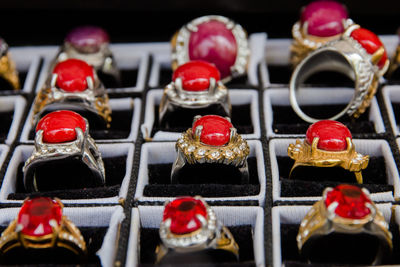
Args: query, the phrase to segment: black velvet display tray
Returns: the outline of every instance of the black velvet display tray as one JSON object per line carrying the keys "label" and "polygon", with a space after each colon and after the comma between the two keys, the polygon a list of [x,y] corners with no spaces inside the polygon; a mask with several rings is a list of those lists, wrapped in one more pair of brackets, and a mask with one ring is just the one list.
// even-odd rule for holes
{"label": "black velvet display tray", "polygon": [[8,111],[0,112],[0,119],[2,127],[1,125],[0,129],[0,142],[4,143],[9,133],[10,127],[12,123],[14,116],[14,110],[12,110]]}

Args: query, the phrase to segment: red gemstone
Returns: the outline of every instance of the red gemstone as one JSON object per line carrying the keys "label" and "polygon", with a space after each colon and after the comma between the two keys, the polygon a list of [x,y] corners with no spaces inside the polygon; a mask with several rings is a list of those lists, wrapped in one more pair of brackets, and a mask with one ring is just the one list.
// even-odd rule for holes
{"label": "red gemstone", "polygon": [[94,81],[94,72],[93,68],[84,61],[77,59],[68,59],[57,64],[52,72],[57,75],[57,79],[56,83],[57,87],[62,89],[68,92],[78,92],[86,90],[88,87],[87,81],[87,77],[91,77]]}
{"label": "red gemstone", "polygon": [[351,134],[349,130],[346,126],[339,122],[330,120],[321,120],[311,125],[308,129],[306,133],[306,141],[311,145],[314,139],[314,138],[318,137],[319,139],[317,147],[320,149],[330,151],[341,151],[346,150],[347,146],[346,137],[352,138]]}
{"label": "red gemstone", "polygon": [[[358,42],[367,52],[367,53],[371,55],[375,53],[380,47],[385,47],[379,38],[379,37],[372,32],[364,28],[359,28],[352,31],[350,36]],[[377,64],[379,68],[383,68],[386,62],[387,58],[386,48],[384,54],[381,59]]]}
{"label": "red gemstone", "polygon": [[52,112],[42,118],[37,125],[36,132],[43,129],[43,141],[46,143],[60,143],[72,141],[76,140],[77,137],[75,128],[80,128],[84,133],[86,130],[86,122],[82,116],[72,111],[64,110]]}
{"label": "red gemstone", "polygon": [[359,187],[350,185],[340,185],[329,191],[326,195],[325,204],[327,208],[334,202],[339,203],[334,212],[339,216],[343,218],[354,219],[361,219],[370,214],[371,213],[370,209],[366,205],[367,203],[371,203],[371,201],[368,197]]}
{"label": "red gemstone", "polygon": [[231,30],[228,29],[224,23],[216,20],[211,20],[197,25],[197,31],[191,33],[189,43],[189,56],[190,60],[203,60],[212,63],[214,63],[219,70],[223,79],[231,74],[231,67],[235,64],[238,49],[236,40]]}
{"label": "red gemstone", "polygon": [[105,30],[101,28],[96,26],[92,26],[88,25],[89,26],[82,26],[75,28],[68,33],[64,41],[75,47],[79,51],[83,53],[95,53],[99,51],[103,45],[109,43],[109,38],[108,34]]}
{"label": "red gemstone", "polygon": [[204,91],[208,89],[210,84],[209,79],[213,77],[216,81],[220,81],[220,74],[218,69],[214,65],[204,61],[191,61],[181,65],[177,68],[173,74],[173,80],[174,82],[177,78],[181,78],[182,82],[182,86],[184,90],[189,91]]}
{"label": "red gemstone", "polygon": [[207,211],[205,206],[201,200],[195,199],[191,197],[181,197],[183,198],[178,198],[167,204],[165,207],[163,215],[163,221],[171,219],[170,231],[175,234],[183,234],[190,233],[197,230],[201,228],[201,223],[197,216],[200,215],[207,219]]}
{"label": "red gemstone", "polygon": [[303,24],[307,21],[307,33],[314,36],[323,37],[329,37],[343,33],[345,29],[344,28],[343,21],[348,18],[348,14],[346,9],[344,5],[335,1],[316,1],[307,5],[303,10],[301,16],[301,23]]}
{"label": "red gemstone", "polygon": [[31,236],[38,237],[54,233],[52,227],[56,227],[61,224],[62,214],[62,209],[58,202],[47,197],[36,197],[38,198],[29,199],[25,201],[19,212],[18,216],[17,223],[22,226],[21,233],[27,235]]}
{"label": "red gemstone", "polygon": [[201,142],[207,145],[216,146],[220,146],[224,145],[228,143],[230,139],[230,128],[233,128],[232,124],[227,119],[220,116],[214,115],[206,115],[196,120],[192,128],[193,134],[194,136],[197,126],[203,126],[200,137]]}

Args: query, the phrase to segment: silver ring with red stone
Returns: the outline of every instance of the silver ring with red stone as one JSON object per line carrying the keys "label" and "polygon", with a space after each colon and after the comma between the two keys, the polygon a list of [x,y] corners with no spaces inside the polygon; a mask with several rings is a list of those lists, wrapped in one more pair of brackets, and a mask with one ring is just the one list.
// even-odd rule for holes
{"label": "silver ring with red stone", "polygon": [[159,120],[161,125],[165,120],[167,113],[172,113],[176,108],[197,109],[203,109],[215,105],[221,108],[221,114],[217,115],[227,116],[231,116],[231,105],[227,88],[220,82],[220,73],[216,67],[212,64],[204,61],[190,61],[178,67],[173,74],[173,81],[165,87],[159,107]]}
{"label": "silver ring with red stone", "polygon": [[63,46],[61,47],[59,52],[53,62],[53,66],[62,61],[73,58],[79,59],[84,61],[95,68],[95,70],[112,76],[116,82],[120,83],[120,72],[116,65],[113,55],[109,47],[109,43],[110,41],[108,33],[100,27],[87,25],[89,26],[81,26],[73,29],[66,35]]}
{"label": "silver ring with red stone", "polygon": [[247,39],[247,34],[241,26],[228,18],[221,16],[210,15],[197,18],[182,27],[173,37],[171,41],[172,49],[172,69],[174,70],[179,66],[191,60],[203,60],[215,64],[221,73],[221,78],[224,83],[235,77],[241,76],[246,74],[250,51]]}
{"label": "silver ring with red stone", "polygon": [[[161,221],[159,232],[161,243],[156,249],[156,263],[160,263],[164,259],[167,254],[177,253],[178,254],[184,254],[213,249],[226,251],[232,254],[237,260],[239,255],[239,248],[230,231],[218,221],[213,210],[199,195],[195,197],[181,197],[165,203],[162,222]],[[193,259],[191,255],[189,259]]]}
{"label": "silver ring with red stone", "polygon": [[313,123],[319,120],[310,116],[303,111],[300,106],[297,99],[297,95],[303,83],[311,76],[322,71],[332,71],[344,74],[354,81],[355,86],[354,94],[351,100],[342,111],[329,118],[322,118],[325,119],[336,120],[345,115],[356,118],[362,115],[369,106],[377,90],[381,78],[388,68],[389,62],[386,51],[378,36],[366,29],[354,24],[348,28],[338,41],[333,41],[318,49],[309,54],[295,69],[291,77],[289,88],[290,100],[291,105],[297,115],[306,122]]}
{"label": "silver ring with red stone", "polygon": [[[240,173],[241,177],[241,182],[244,184],[249,182],[249,174],[247,160],[250,150],[246,140],[241,137],[231,123],[229,118],[225,118],[215,115],[208,115],[204,116],[195,116],[192,127],[187,130],[176,142],[177,157],[172,167],[171,178],[171,183],[179,183],[180,176],[180,172],[186,164],[190,165],[207,163],[216,164],[223,164],[236,167]],[[185,178],[190,179],[190,177]]]}
{"label": "silver ring with red stone", "polygon": [[104,164],[99,150],[95,142],[89,135],[89,125],[87,120],[75,112],[66,110],[60,110],[48,114],[41,119],[37,125],[35,139],[33,154],[27,159],[23,168],[25,189],[29,192],[40,191],[40,178],[36,174],[37,168],[45,166],[48,164],[62,163],[68,160],[77,160],[88,168],[94,177],[87,177],[87,181],[81,181],[87,187],[103,186],[105,183],[105,173]]}
{"label": "silver ring with red stone", "polygon": [[84,61],[77,59],[68,59],[57,64],[48,78],[44,85],[37,95],[34,102],[33,109],[33,118],[32,125],[36,124],[45,110],[63,109],[86,110],[95,114],[109,127],[111,122],[111,109],[109,103],[109,97],[104,87],[98,78],[94,69]]}
{"label": "silver ring with red stone", "polygon": [[341,36],[349,26],[354,25],[353,21],[349,19],[347,9],[343,4],[338,2],[328,0],[330,1],[313,1],[301,9],[301,19],[294,24],[292,28],[292,33],[293,41],[291,47],[290,61],[294,67],[311,52],[322,46],[328,42],[335,40],[339,40]]}
{"label": "silver ring with red stone", "polygon": [[[392,235],[382,213],[372,201],[367,189],[351,185],[340,185],[334,188],[325,188],[322,199],[314,204],[302,221],[299,230],[297,237],[297,242],[298,248],[302,255],[311,262],[325,262],[345,264],[349,262],[337,262],[344,258],[343,252],[348,256],[347,259],[351,259],[352,263],[357,263],[371,265],[376,265],[381,263],[389,256],[392,249]],[[364,246],[374,248],[373,252],[370,248],[367,253],[360,248],[354,248]],[[362,251],[357,259],[354,254],[357,250]],[[338,239],[331,239],[334,235]],[[369,236],[368,240],[364,236]],[[346,244],[351,244],[350,247]]]}

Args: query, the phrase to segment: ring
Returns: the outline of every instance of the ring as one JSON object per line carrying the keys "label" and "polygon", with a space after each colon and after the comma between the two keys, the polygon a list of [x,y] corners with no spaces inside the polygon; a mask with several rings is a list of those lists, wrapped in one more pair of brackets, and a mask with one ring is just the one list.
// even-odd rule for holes
{"label": "ring", "polygon": [[363,180],[361,171],[367,167],[369,162],[369,155],[365,156],[355,151],[355,147],[352,141],[352,137],[350,132],[346,126],[339,122],[327,120],[323,120],[313,124],[309,127],[306,133],[306,138],[303,142],[297,139],[295,144],[289,144],[288,149],[288,156],[295,161],[289,175],[291,177],[295,168],[301,166],[324,167],[340,167],[349,171],[354,172],[357,183],[362,184]]}
{"label": "ring", "polygon": [[[231,105],[227,88],[220,82],[220,74],[217,68],[212,64],[202,61],[190,61],[178,67],[173,74],[173,81],[165,87],[159,107],[159,120],[161,125],[167,124],[169,120],[176,117],[172,114],[186,112],[190,109],[197,114],[199,114],[199,109],[207,109],[207,113],[211,113],[216,115],[227,116],[231,116]],[[186,111],[181,110],[186,108]]]}
{"label": "ring", "polygon": [[17,218],[13,220],[3,232],[0,239],[0,251],[4,254],[15,248],[21,247],[24,249],[29,249],[38,250],[58,247],[59,248],[66,249],[77,255],[85,255],[87,252],[85,241],[80,231],[63,213],[63,205],[59,199],[53,199],[46,197],[35,197],[37,198],[26,199],[23,204],[18,214]]}
{"label": "ring", "polygon": [[[362,264],[375,265],[380,264],[392,250],[392,234],[388,229],[388,225],[382,214],[376,206],[370,199],[368,190],[351,185],[340,185],[334,188],[326,188],[320,201],[316,202],[301,222],[297,238],[297,243],[300,253],[311,262],[327,262],[338,263],[344,259],[353,261],[362,260]],[[368,246],[370,249],[360,252],[361,255],[356,254],[359,246]],[[350,262],[340,262],[340,264],[347,264]]]}
{"label": "ring", "polygon": [[[82,188],[98,186],[103,186],[105,183],[105,175],[104,164],[101,155],[95,142],[89,135],[89,125],[86,119],[74,112],[66,110],[60,110],[48,114],[41,119],[37,125],[36,130],[34,149],[32,154],[25,163],[23,168],[24,178],[23,178],[25,189],[29,192],[37,192],[43,190],[54,190],[56,186],[58,190],[65,190],[65,184],[63,184],[60,177],[64,177],[70,188]],[[46,172],[54,172],[58,172],[59,178],[57,181],[50,184],[47,178]],[[74,172],[82,172],[85,179],[79,179]]]}
{"label": "ring", "polygon": [[330,42],[324,46],[312,52],[302,61],[296,67],[291,77],[290,84],[290,102],[293,109],[298,116],[305,121],[311,123],[318,121],[318,119],[310,117],[300,107],[298,103],[296,94],[305,80],[314,74],[323,71],[333,71],[341,73],[347,76],[355,82],[355,90],[352,99],[342,111],[328,119],[332,120],[336,120],[346,114],[351,117],[358,118],[369,106],[378,86],[380,77],[385,73],[389,65],[389,61],[384,46],[378,37],[370,31],[359,27],[359,25],[351,25],[345,32],[339,40]]}
{"label": "ring", "polygon": [[[156,249],[156,263],[167,261],[167,254],[172,262],[176,263],[178,254],[182,257],[187,255],[189,262],[193,262],[196,252],[227,252],[237,260],[239,256],[239,248],[230,231],[218,221],[214,212],[210,206],[200,197],[185,197],[177,198],[170,202],[167,202],[164,206],[163,218],[159,230],[161,242]],[[203,261],[205,257],[203,254]]]}
{"label": "ring", "polygon": [[[399,71],[400,63],[400,40],[397,46],[396,50],[390,63],[390,64],[387,74],[386,72],[386,76],[389,80],[393,75],[395,73],[397,73],[398,69]],[[400,37],[400,28],[398,31],[399,39]]]}
{"label": "ring", "polygon": [[235,77],[241,76],[246,74],[250,51],[247,39],[247,34],[243,28],[238,24],[226,17],[225,16],[205,16],[197,18],[182,27],[171,39],[172,53],[172,69],[174,70],[179,66],[191,60],[203,60],[215,64],[221,74],[221,78],[224,83]]}
{"label": "ring", "polygon": [[8,51],[8,45],[4,39],[0,38],[0,77],[7,81],[14,90],[19,90],[20,88],[20,83],[19,79],[18,72],[16,69],[15,63],[11,58],[10,54]]}
{"label": "ring", "polygon": [[98,78],[93,68],[84,61],[77,59],[68,59],[57,64],[42,88],[37,95],[34,102],[33,111],[33,119],[32,124],[36,124],[39,120],[43,112],[51,107],[58,109],[70,109],[86,110],[97,115],[109,128],[111,121],[111,109],[109,105],[109,99],[104,87]]}
{"label": "ring", "polygon": [[292,28],[292,33],[293,41],[290,50],[291,52],[290,59],[292,66],[296,66],[300,62],[311,52],[322,46],[328,42],[339,39],[346,29],[354,23],[348,16],[347,8],[341,3],[334,1],[314,1],[302,8],[301,15],[301,19],[294,24]]}
{"label": "ring", "polygon": [[198,164],[221,164],[236,168],[240,176],[240,180],[242,184],[248,183],[249,177],[247,158],[250,152],[250,149],[247,143],[237,132],[228,118],[224,118],[216,115],[208,115],[204,116],[195,116],[192,127],[182,134],[176,143],[176,150],[178,154],[176,159],[172,167],[171,176],[171,183],[177,183],[188,182],[189,177],[180,174],[186,165],[193,168],[200,167]]}
{"label": "ring", "polygon": [[110,41],[108,33],[102,28],[95,26],[81,26],[73,29],[66,35],[64,42],[53,62],[53,66],[67,59],[73,58],[83,60],[93,67],[99,74],[99,75],[103,73],[112,77],[116,83],[120,83],[120,72],[116,65],[113,55],[109,47],[109,43]]}

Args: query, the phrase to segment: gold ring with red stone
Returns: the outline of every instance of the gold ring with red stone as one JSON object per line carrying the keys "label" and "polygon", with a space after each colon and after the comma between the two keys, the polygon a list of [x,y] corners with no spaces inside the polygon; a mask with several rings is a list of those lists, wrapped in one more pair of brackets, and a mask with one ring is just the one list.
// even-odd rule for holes
{"label": "gold ring with red stone", "polygon": [[0,77],[7,81],[15,91],[20,89],[20,83],[18,73],[14,62],[11,58],[10,54],[8,51],[8,45],[5,41],[4,39],[0,38]]}
{"label": "gold ring with red stone", "polygon": [[171,178],[172,183],[178,183],[181,169],[187,164],[192,165],[205,163],[230,165],[238,168],[241,175],[241,183],[248,183],[249,176],[247,160],[250,150],[246,140],[241,137],[231,123],[229,118],[225,118],[215,115],[207,115],[205,116],[197,116],[194,118],[192,128],[190,128],[176,141],[176,149],[178,153],[177,157],[172,167]]}
{"label": "gold ring with red stone", "polygon": [[295,144],[289,144],[288,151],[288,156],[295,161],[290,173],[290,178],[295,168],[301,166],[324,167],[340,167],[349,171],[354,172],[357,183],[362,184],[363,180],[361,171],[367,167],[369,162],[369,155],[365,156],[357,152],[353,143],[351,134],[346,126],[339,122],[327,120],[323,120],[313,124],[308,129],[306,135],[306,139],[303,141],[297,139]]}
{"label": "gold ring with red stone", "polygon": [[[228,252],[237,260],[239,256],[239,248],[230,231],[218,221],[212,208],[199,196],[194,197],[181,197],[165,203],[162,222],[161,221],[159,232],[161,243],[156,249],[156,263],[164,263],[171,262],[176,263],[176,256],[187,256],[188,262],[192,262],[195,256],[193,253],[201,252],[207,250],[220,250]],[[167,255],[171,257],[168,261],[166,258]]]}
{"label": "gold ring with red stone", "polygon": [[86,110],[95,114],[102,119],[109,128],[111,121],[111,109],[109,105],[109,98],[104,87],[98,78],[95,69],[84,61],[77,59],[68,59],[57,64],[52,71],[52,74],[48,78],[44,85],[37,95],[34,101],[33,112],[33,118],[32,125],[36,124],[45,110],[63,109],[82,110]]}
{"label": "gold ring with red stone", "polygon": [[184,25],[171,39],[172,53],[172,69],[174,70],[180,65],[192,60],[203,60],[215,64],[221,74],[221,79],[224,83],[235,77],[241,76],[246,74],[250,51],[247,39],[247,34],[241,26],[228,18],[221,16],[210,15],[197,18]]}
{"label": "gold ring with red stone", "polygon": [[290,59],[292,66],[295,66],[311,52],[331,41],[340,39],[341,36],[348,27],[353,24],[352,20],[348,18],[347,8],[341,3],[329,0],[330,1],[314,1],[302,8],[301,15],[301,19],[294,24],[292,28],[292,33],[293,41],[291,47],[291,54]]}
{"label": "gold ring with red stone", "polygon": [[3,232],[0,238],[0,250],[3,255],[18,247],[35,250],[52,248],[57,247],[69,250],[78,255],[83,255],[87,253],[86,244],[84,239],[79,230],[63,213],[63,205],[59,199],[54,199],[46,197],[35,197],[37,198],[26,199],[21,208],[16,219],[12,221],[9,225]]}
{"label": "gold ring with red stone", "polygon": [[[299,230],[297,237],[297,245],[300,252],[309,262],[326,262],[340,264],[347,264],[350,262],[343,262],[344,258],[354,263],[369,265],[376,265],[385,261],[390,254],[392,247],[392,235],[383,215],[371,199],[367,189],[351,185],[346,185],[342,184],[334,188],[325,188],[322,199],[314,204],[302,221]],[[360,248],[363,246],[373,248],[368,250],[368,253]],[[355,255],[356,251],[360,251],[360,255]]]}

